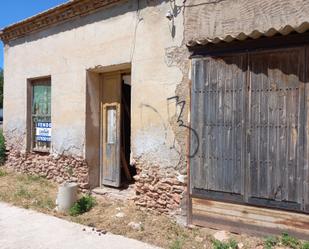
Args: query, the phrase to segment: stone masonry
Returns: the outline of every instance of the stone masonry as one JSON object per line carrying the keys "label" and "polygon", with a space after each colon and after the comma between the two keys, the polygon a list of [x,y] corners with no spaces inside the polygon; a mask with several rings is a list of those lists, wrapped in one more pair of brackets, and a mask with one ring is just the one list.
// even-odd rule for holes
{"label": "stone masonry", "polygon": [[186,179],[178,176],[173,170],[167,171],[162,169],[158,166],[146,166],[146,164],[137,165],[137,174],[134,178],[136,182],[135,183],[135,192],[136,190],[135,204],[141,207],[155,210],[162,213],[177,214],[175,215],[182,214],[182,208],[185,201]]}
{"label": "stone masonry", "polygon": [[75,157],[67,156],[54,156],[46,154],[32,153],[24,153],[14,150],[10,150],[7,159],[6,166],[11,168],[18,172],[38,175],[59,183],[66,181],[76,182],[79,184],[80,188],[85,189],[89,188],[89,183],[88,168],[86,163],[84,159]]}

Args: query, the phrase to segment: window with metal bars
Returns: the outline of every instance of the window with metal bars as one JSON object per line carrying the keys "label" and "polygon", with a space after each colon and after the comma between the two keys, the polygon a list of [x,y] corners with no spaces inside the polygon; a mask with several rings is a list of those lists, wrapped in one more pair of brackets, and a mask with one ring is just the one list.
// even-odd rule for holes
{"label": "window with metal bars", "polygon": [[36,80],[32,82],[31,97],[31,145],[32,151],[45,152],[49,152],[51,145],[51,131],[52,127],[51,120],[51,83],[50,78],[46,79]]}

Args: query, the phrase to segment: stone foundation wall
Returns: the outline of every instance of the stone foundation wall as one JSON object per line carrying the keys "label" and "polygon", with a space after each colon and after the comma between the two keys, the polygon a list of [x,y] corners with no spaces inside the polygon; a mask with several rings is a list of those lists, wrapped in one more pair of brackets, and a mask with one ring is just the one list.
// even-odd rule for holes
{"label": "stone foundation wall", "polygon": [[11,168],[18,172],[30,174],[36,174],[59,183],[69,180],[73,182],[77,182],[79,184],[80,188],[85,189],[89,188],[89,183],[88,166],[83,158],[78,158],[66,156],[55,156],[47,155],[36,153],[21,153],[20,151],[10,150],[7,156],[6,166]]}
{"label": "stone foundation wall", "polygon": [[[163,213],[175,215],[186,215],[186,182],[187,180],[185,175],[181,175],[174,169],[163,169],[158,166],[149,166],[145,163],[140,164],[136,164],[137,170],[137,175],[134,176],[135,182],[135,189],[136,195],[134,198],[135,204],[142,208],[155,210]],[[18,172],[29,174],[39,175],[60,184],[65,181],[77,182],[82,189],[89,189],[89,169],[84,159],[68,156],[55,156],[36,153],[24,153],[14,150],[10,150],[7,157],[6,166]]]}
{"label": "stone foundation wall", "polygon": [[162,169],[158,166],[147,166],[143,165],[137,165],[137,174],[134,178],[136,182],[135,183],[135,192],[136,190],[135,204],[143,208],[153,209],[162,213],[174,214],[175,215],[185,215],[186,199],[186,176],[179,175],[173,170],[167,170]]}

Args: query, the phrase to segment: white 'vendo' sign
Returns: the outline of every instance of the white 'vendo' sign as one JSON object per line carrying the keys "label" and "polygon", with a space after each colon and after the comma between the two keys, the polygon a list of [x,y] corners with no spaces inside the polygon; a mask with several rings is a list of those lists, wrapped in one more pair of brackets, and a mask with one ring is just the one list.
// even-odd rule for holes
{"label": "white 'vendo' sign", "polygon": [[37,141],[41,141],[45,142],[47,141],[51,141],[51,123],[49,122],[38,122],[36,126],[36,137]]}

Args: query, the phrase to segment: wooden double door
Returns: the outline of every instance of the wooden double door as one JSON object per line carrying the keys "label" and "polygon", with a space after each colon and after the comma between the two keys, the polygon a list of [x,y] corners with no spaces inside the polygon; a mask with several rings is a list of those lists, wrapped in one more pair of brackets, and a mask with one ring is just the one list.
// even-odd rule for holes
{"label": "wooden double door", "polygon": [[306,47],[292,48],[212,56],[193,59],[191,101],[191,128],[195,132],[191,132],[190,187],[191,195],[195,197],[226,201],[305,212],[309,212],[308,137],[308,88],[306,83],[308,79],[308,52]]}

